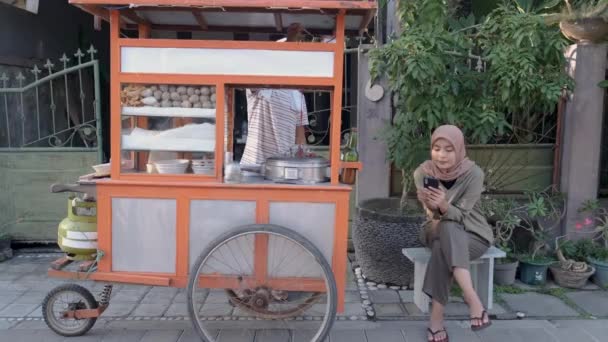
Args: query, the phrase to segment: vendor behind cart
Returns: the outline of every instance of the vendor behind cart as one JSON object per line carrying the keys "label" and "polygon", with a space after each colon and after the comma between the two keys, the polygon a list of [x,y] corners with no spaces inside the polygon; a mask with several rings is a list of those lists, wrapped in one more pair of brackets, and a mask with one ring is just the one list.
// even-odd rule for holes
{"label": "vendor behind cart", "polygon": [[[305,99],[302,93],[298,90],[278,89],[247,89],[246,93],[248,108],[248,132],[245,149],[241,161],[241,165],[260,165],[265,162],[267,158],[288,152],[293,145],[302,145],[306,144],[305,127],[308,123],[308,117]],[[302,41],[306,31],[300,23],[293,23],[288,27],[286,41],[291,42]]]}

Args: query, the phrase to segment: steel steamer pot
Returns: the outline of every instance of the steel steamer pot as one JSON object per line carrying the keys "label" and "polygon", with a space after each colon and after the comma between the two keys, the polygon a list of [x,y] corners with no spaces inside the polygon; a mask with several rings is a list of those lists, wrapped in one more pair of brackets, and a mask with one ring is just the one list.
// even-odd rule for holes
{"label": "steel steamer pot", "polygon": [[328,175],[329,161],[321,157],[307,157],[301,158],[280,156],[282,157],[271,157],[267,159],[264,165],[264,175],[265,179],[280,183],[311,184],[323,183],[329,180]]}

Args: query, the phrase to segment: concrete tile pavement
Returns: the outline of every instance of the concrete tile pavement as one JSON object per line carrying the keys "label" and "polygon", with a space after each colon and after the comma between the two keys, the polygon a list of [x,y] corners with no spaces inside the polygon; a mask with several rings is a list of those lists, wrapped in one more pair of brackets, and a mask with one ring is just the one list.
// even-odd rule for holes
{"label": "concrete tile pavement", "polygon": [[[450,321],[446,323],[446,328],[452,342],[498,342],[559,341],[596,342],[605,341],[608,333],[608,320],[589,320],[580,325],[580,321],[571,321],[524,320],[522,321],[495,321],[492,327],[480,332],[474,332],[469,329],[466,322]],[[148,342],[153,341],[173,342],[184,341],[199,341],[196,334],[189,326],[189,322],[168,321],[160,322],[132,321],[127,324],[114,325],[101,319],[88,334],[82,337],[64,338],[56,335],[42,325],[25,326],[27,322],[23,322],[11,327],[0,324],[1,341],[59,341],[63,342],[110,341]],[[334,342],[419,342],[426,341],[426,321],[343,322],[337,321],[334,326],[327,341]],[[234,326],[219,330],[219,335],[224,337],[221,342],[289,341],[287,330],[266,330],[246,333]],[[297,330],[295,336],[305,336],[308,330]]]}
{"label": "concrete tile pavement", "polygon": [[[494,320],[494,326],[482,332],[474,333],[468,328],[468,321],[459,321],[467,316],[467,308],[460,298],[454,297],[447,309],[449,320],[446,324],[452,341],[566,341],[587,342],[608,341],[608,293],[599,290],[563,291],[569,303],[557,297],[537,292],[528,292],[521,294],[500,294],[500,301],[491,312],[499,317],[514,317],[514,313],[519,311],[525,313],[529,319],[511,321],[507,320]],[[84,337],[69,339],[65,341],[118,341],[122,340],[161,341],[197,341],[187,317],[185,289],[117,284],[114,289],[110,306],[91,332]],[[389,289],[363,292],[351,276],[351,282],[346,297],[346,312],[339,316],[329,340],[370,341],[425,341],[426,315],[419,312],[412,303],[413,295],[411,291]],[[41,319],[40,305],[47,292],[66,281],[46,278],[47,265],[60,255],[54,254],[23,257],[19,253],[14,259],[0,264],[0,274],[11,274],[0,279],[0,341],[12,341],[12,336],[18,341],[64,341],[49,330]],[[361,305],[368,299],[376,312],[377,322],[360,320],[366,314]],[[212,291],[206,303],[219,305],[228,305],[223,291]],[[104,284],[87,281],[76,282],[91,290],[95,296],[100,292]],[[605,319],[589,320],[590,315]],[[357,321],[350,321],[350,316],[357,316]],[[222,314],[233,309],[227,306]],[[281,334],[271,337],[281,340]]]}

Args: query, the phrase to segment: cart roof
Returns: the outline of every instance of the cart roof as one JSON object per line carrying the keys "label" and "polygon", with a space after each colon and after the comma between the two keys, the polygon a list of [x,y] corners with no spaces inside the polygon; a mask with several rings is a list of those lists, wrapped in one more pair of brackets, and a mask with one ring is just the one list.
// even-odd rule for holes
{"label": "cart roof", "polygon": [[109,9],[120,9],[123,20],[129,25],[149,24],[152,29],[162,30],[189,31],[238,32],[283,33],[288,25],[294,22],[299,22],[311,32],[322,34],[331,34],[335,25],[334,14],[343,9],[346,13],[345,26],[348,35],[360,35],[370,24],[376,12],[377,4],[375,0],[203,0],[69,0],[69,2],[92,14],[109,20]]}

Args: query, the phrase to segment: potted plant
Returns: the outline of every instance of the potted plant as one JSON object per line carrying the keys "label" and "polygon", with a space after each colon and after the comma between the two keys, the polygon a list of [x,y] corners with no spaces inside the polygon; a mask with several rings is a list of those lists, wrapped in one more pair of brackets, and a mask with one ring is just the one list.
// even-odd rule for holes
{"label": "potted plant", "polygon": [[598,43],[604,41],[608,35],[608,3],[604,0],[564,0],[563,12],[559,14],[549,15],[548,17],[549,21],[559,21],[559,25],[562,32],[566,37],[578,43]]}
{"label": "potted plant", "polygon": [[494,234],[494,243],[496,247],[502,250],[507,254],[506,258],[497,259],[494,268],[494,283],[501,285],[511,285],[514,283],[519,262],[513,254],[512,237],[516,227],[520,224],[521,220],[515,215],[514,210],[517,206],[515,200],[508,198],[500,198],[492,197],[485,195],[481,203],[481,207],[490,224],[493,228]]}
{"label": "potted plant", "polygon": [[559,261],[550,266],[551,272],[555,281],[559,286],[571,288],[582,288],[587,282],[589,278],[596,271],[593,266],[588,265],[586,261],[594,247],[594,242],[590,239],[580,239],[575,242],[571,240],[560,242],[561,237],[556,238],[556,254]]}
{"label": "potted plant", "polygon": [[590,227],[592,232],[595,236],[592,238],[596,241],[596,245],[586,260],[597,270],[592,280],[599,286],[604,287],[608,286],[608,209],[600,207],[598,200],[591,200],[585,202],[578,212],[585,216],[584,220],[576,225],[576,230],[582,230],[586,227]]}
{"label": "potted plant", "polygon": [[548,243],[554,230],[560,223],[564,216],[565,198],[564,196],[551,190],[547,190],[540,192],[531,192],[527,194],[528,201],[517,214],[521,220],[520,226],[529,232],[532,238],[528,248],[528,252],[520,254],[518,258],[520,262],[520,280],[524,283],[531,285],[542,285],[546,283],[547,273],[548,268],[554,261],[549,252]]}

